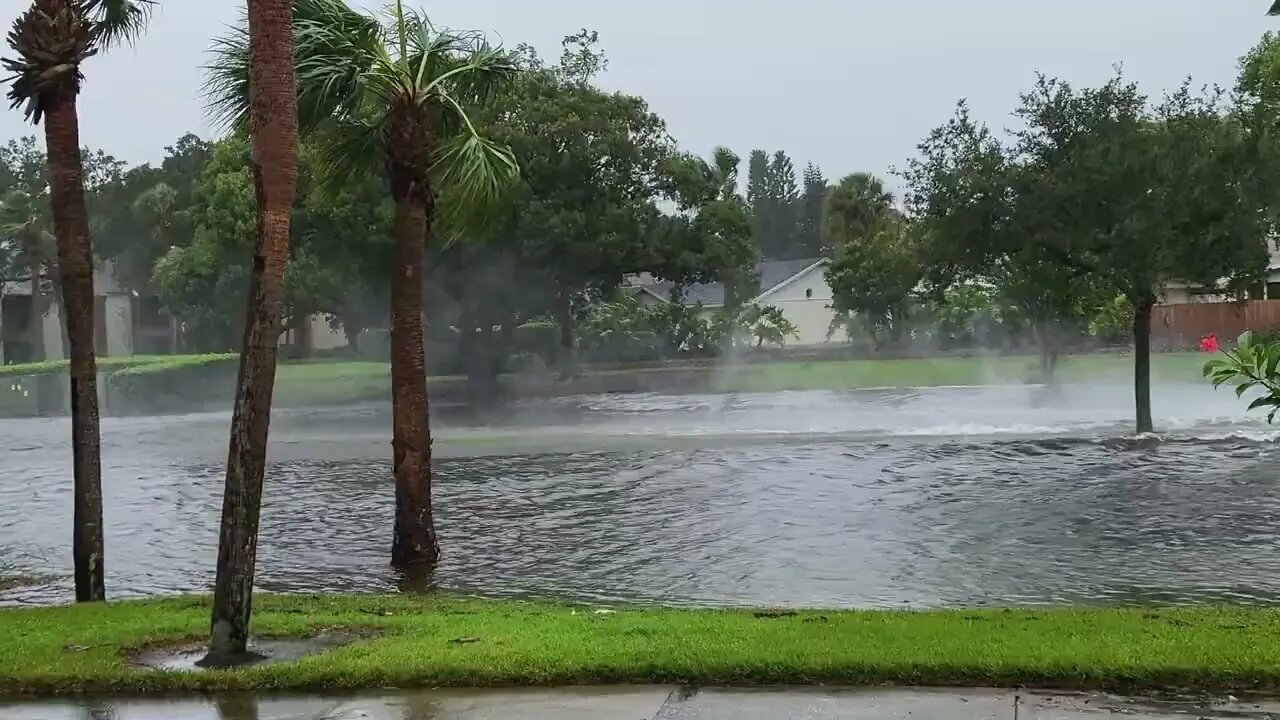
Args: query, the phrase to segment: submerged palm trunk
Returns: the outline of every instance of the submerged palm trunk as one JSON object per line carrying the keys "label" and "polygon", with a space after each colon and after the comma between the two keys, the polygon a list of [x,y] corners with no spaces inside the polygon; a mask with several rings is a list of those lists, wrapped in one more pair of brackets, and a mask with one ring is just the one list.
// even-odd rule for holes
{"label": "submerged palm trunk", "polygon": [[396,206],[392,260],[390,345],[393,400],[393,463],[396,493],[396,508],[391,561],[397,567],[435,564],[439,552],[432,511],[431,486],[431,445],[428,391],[426,379],[421,276],[424,246],[432,203],[430,196],[412,182],[405,183],[393,181]]}
{"label": "submerged palm trunk", "polygon": [[1150,346],[1153,300],[1145,299],[1135,303],[1133,322],[1134,348],[1134,380],[1137,433],[1153,433],[1150,380]]}
{"label": "submerged palm trunk", "polygon": [[295,195],[297,126],[295,85],[291,51],[291,0],[249,0],[250,90],[252,133],[252,171],[257,204],[258,241],[253,263],[229,445],[209,651],[203,662],[209,665],[233,664],[246,655],[256,558],[256,548],[274,379],[280,332],[284,273],[288,252],[291,207]]}
{"label": "submerged palm trunk", "polygon": [[393,468],[396,497],[391,564],[402,569],[435,565],[440,555],[433,517],[431,491],[432,476],[428,394],[425,363],[422,274],[423,257],[434,214],[434,195],[423,153],[434,146],[426,119],[415,105],[408,103],[393,110],[391,149],[388,166],[395,209],[390,287],[390,347],[393,405]]}
{"label": "submerged palm trunk", "polygon": [[46,137],[50,195],[61,283],[63,315],[70,348],[70,391],[74,487],[73,553],[76,596],[78,602],[105,600],[99,417],[94,339],[94,297],[92,249],[84,194],[76,99],[74,92],[64,92],[49,105],[44,124]]}

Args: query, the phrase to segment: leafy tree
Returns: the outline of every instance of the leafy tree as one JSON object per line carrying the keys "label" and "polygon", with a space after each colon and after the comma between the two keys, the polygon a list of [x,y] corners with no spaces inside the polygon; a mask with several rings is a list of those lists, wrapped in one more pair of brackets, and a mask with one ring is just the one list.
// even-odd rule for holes
{"label": "leafy tree", "polygon": [[141,165],[120,173],[118,179],[105,184],[96,195],[94,216],[96,220],[96,255],[112,261],[117,281],[124,287],[142,294],[154,294],[151,279],[156,262],[173,248],[190,246],[194,238],[194,209],[197,203],[196,186],[210,159],[213,145],[188,133],[166,148],[166,156],[159,166]]}
{"label": "leafy tree", "polygon": [[[323,188],[315,181],[315,148],[303,145],[299,150],[298,191],[292,214],[289,254],[284,276],[284,319],[295,328],[305,328],[312,314],[325,313],[344,329],[351,343],[365,327],[381,324],[386,317],[385,304],[374,310],[375,300],[383,298],[390,253],[388,234],[392,211],[383,185],[374,178],[354,178],[338,190]],[[256,226],[251,172],[247,171],[249,144],[237,135],[212,144],[202,176],[192,186],[193,206],[175,212],[191,227],[192,239],[174,242],[156,262],[149,285],[186,326],[193,350],[224,351],[238,347],[242,330],[240,298],[247,292]],[[144,192],[139,201],[156,192],[156,187],[167,196],[167,182]],[[134,245],[146,249],[148,243]]]}
{"label": "leafy tree", "polygon": [[831,192],[825,213],[823,240],[831,255],[831,263],[826,272],[827,281],[833,291],[833,307],[838,317],[858,317],[870,335],[876,347],[880,347],[887,336],[894,343],[904,334],[911,295],[922,278],[920,258],[920,232],[906,223],[891,205],[878,180],[861,173],[855,173],[843,179]]}
{"label": "leafy tree", "polygon": [[[517,70],[509,53],[489,46],[479,34],[441,31],[420,14],[406,10],[398,0],[382,18],[365,15],[340,0],[298,0],[294,3],[293,36],[297,74],[299,127],[320,152],[318,174],[335,188],[351,177],[386,176],[395,208],[390,282],[394,473],[396,481],[396,515],[391,554],[395,566],[429,566],[438,561],[439,549],[431,508],[431,473],[423,319],[423,252],[436,223],[438,189],[449,187],[452,201],[448,205],[455,223],[478,222],[518,168],[508,148],[480,134],[466,110],[483,99],[494,84],[511,77]],[[211,84],[213,103],[231,123],[242,126],[249,110],[245,67],[249,46],[243,31],[221,40]]]}
{"label": "leafy tree", "polygon": [[654,232],[644,268],[675,284],[677,295],[689,284],[721,282],[725,289],[724,307],[736,313],[747,299],[758,293],[759,278],[755,274],[760,255],[751,238],[751,221],[744,199],[737,194],[739,157],[726,147],[715,148],[711,162],[692,156],[676,156],[667,164],[668,194],[676,199],[681,213],[675,216],[653,219]]}
{"label": "leafy tree", "polygon": [[1051,380],[1065,332],[1083,325],[1082,309],[1098,299],[1093,279],[1078,268],[1065,264],[1041,244],[1059,230],[1060,218],[1034,201],[1039,177],[983,126],[973,122],[963,101],[950,121],[936,129],[920,144],[920,155],[909,163],[904,174],[908,187],[907,206],[910,213],[925,229],[922,256],[929,284],[936,293],[978,282],[992,286],[1000,302],[1029,323],[1040,353],[1042,378]]}
{"label": "leafy tree", "polygon": [[484,107],[478,120],[492,137],[510,147],[522,166],[521,176],[503,195],[484,233],[477,233],[488,246],[515,253],[523,266],[536,270],[521,279],[529,294],[549,299],[560,334],[556,364],[564,377],[576,374],[576,324],[581,311],[619,285],[626,274],[644,269],[660,214],[656,206],[668,183],[663,173],[675,149],[662,120],[638,97],[602,91],[593,84],[593,73],[605,64],[593,33],[566,37],[562,62],[549,68],[537,63]]}
{"label": "leafy tree", "polygon": [[1150,335],[1152,311],[1160,285],[1171,278],[1212,287],[1225,280],[1231,286],[1245,286],[1265,270],[1266,206],[1254,142],[1242,123],[1226,115],[1218,93],[1194,94],[1186,85],[1153,107],[1131,82],[1118,75],[1100,88],[1077,90],[1062,82],[1041,77],[1032,91],[1024,95],[1017,114],[1027,126],[1017,137],[1017,148],[1026,165],[1025,197],[1037,211],[1058,219],[1058,225],[1034,240],[1059,263],[1092,276],[1106,289],[1125,295],[1134,307],[1135,397],[1138,433],[1152,431],[1150,396]]}
{"label": "leafy tree", "polygon": [[36,0],[14,22],[7,39],[16,57],[3,59],[0,63],[10,74],[8,96],[13,108],[22,107],[26,118],[37,124],[44,121],[52,215],[70,349],[74,492],[73,559],[77,602],[105,600],[100,448],[94,330],[93,257],[85,198],[84,171],[80,146],[77,101],[83,79],[82,62],[116,43],[134,38],[144,27],[151,4],[149,0]]}

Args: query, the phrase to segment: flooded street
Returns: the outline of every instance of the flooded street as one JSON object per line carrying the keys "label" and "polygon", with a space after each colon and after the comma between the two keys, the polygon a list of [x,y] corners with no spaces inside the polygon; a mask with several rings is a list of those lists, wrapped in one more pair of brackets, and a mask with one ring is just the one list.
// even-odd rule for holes
{"label": "flooded street", "polygon": [[[451,590],[490,596],[542,595],[682,604],[877,607],[1135,602],[1271,602],[1280,596],[1280,451],[1261,418],[1246,418],[1234,394],[1191,385],[1156,388],[1157,423],[1168,441],[1155,448],[1133,448],[1115,440],[1129,432],[1132,411],[1129,387],[1068,388],[1052,399],[1024,386],[742,395],[580,397],[520,405],[493,418],[436,417],[436,498],[444,559],[432,582]],[[385,407],[277,412],[263,514],[258,585],[276,591],[390,591],[411,586],[387,568],[393,500],[389,466],[389,415]],[[103,429],[108,591],[113,596],[208,591],[213,579],[228,418],[224,414],[105,419]],[[0,420],[0,578],[25,578],[0,594],[0,604],[70,601],[71,480],[68,420]]]}

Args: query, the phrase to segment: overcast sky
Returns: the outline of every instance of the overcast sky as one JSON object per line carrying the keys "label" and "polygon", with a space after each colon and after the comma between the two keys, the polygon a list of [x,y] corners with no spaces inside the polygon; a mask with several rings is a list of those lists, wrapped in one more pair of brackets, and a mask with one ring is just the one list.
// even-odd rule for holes
{"label": "overcast sky", "polygon": [[[884,172],[908,158],[926,132],[947,118],[958,98],[967,97],[977,118],[1003,126],[1020,90],[1029,87],[1037,70],[1082,84],[1105,81],[1116,62],[1151,95],[1177,85],[1188,73],[1198,82],[1232,84],[1238,58],[1266,31],[1280,22],[1264,16],[1269,0],[754,0],[648,0],[640,4],[607,0],[419,0],[438,25],[487,31],[508,46],[529,42],[545,56],[558,57],[560,38],[583,27],[598,30],[612,66],[601,82],[612,88],[643,96],[664,119],[683,149],[704,153],[723,143],[744,156],[753,148],[786,149],[798,167],[813,160],[832,178],[857,170]],[[131,162],[157,161],[166,145],[187,131],[211,135],[200,100],[201,71],[211,39],[240,16],[244,0],[163,0],[147,35],[133,48],[118,49],[86,63],[87,84],[80,105],[82,140]],[[7,138],[30,132],[18,112],[0,112],[0,135]],[[27,2],[0,0],[0,16],[5,29]]]}

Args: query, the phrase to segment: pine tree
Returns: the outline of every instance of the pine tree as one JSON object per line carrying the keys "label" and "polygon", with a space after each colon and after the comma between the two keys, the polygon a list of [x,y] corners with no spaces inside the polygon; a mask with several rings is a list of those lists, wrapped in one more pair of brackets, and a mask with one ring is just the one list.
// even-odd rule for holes
{"label": "pine tree", "polygon": [[828,182],[818,166],[811,162],[805,167],[802,176],[803,187],[797,219],[796,236],[794,246],[797,257],[813,257],[819,255],[822,249],[821,236],[822,217],[824,204],[829,191]]}
{"label": "pine tree", "polygon": [[794,164],[784,151],[777,151],[770,162],[766,179],[766,189],[770,205],[769,214],[765,228],[764,245],[762,249],[768,257],[778,259],[790,259],[796,257],[794,243],[796,235],[796,224],[799,192]]}
{"label": "pine tree", "polygon": [[766,151],[759,149],[751,151],[748,168],[747,200],[752,222],[752,238],[757,248],[763,251],[771,205],[770,200],[767,195],[767,177],[769,169],[769,160]]}

